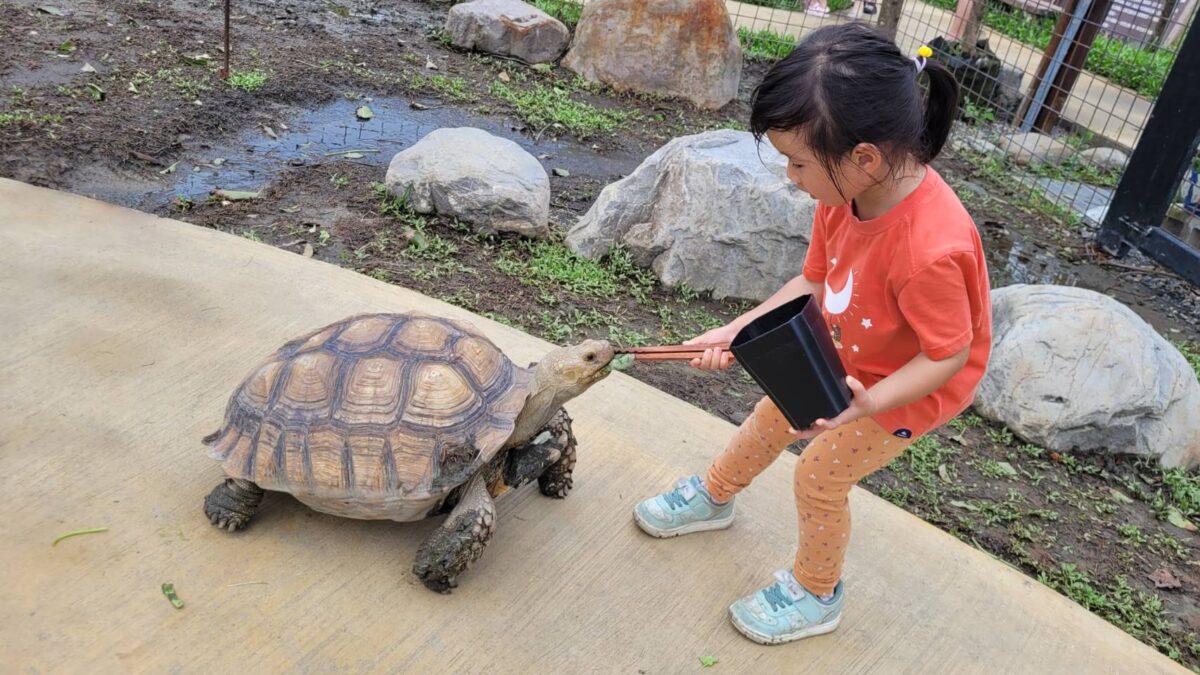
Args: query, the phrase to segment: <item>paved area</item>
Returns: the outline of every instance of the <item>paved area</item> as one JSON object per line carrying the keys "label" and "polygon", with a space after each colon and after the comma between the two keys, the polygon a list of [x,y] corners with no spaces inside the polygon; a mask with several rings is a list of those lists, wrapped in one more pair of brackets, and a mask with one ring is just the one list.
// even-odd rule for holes
{"label": "paved area", "polygon": [[[409,524],[345,520],[314,513],[285,495],[269,495],[251,528],[233,535],[214,530],[201,513],[202,498],[222,476],[198,441],[219,425],[230,392],[252,366],[287,339],[352,313],[419,309],[471,320],[521,363],[536,360],[549,344],[412,292],[260,243],[0,178],[0,451],[0,570],[0,671],[16,673],[127,672],[696,673],[701,655],[720,660],[713,673],[1170,673],[1184,670],[1097,617],[1005,565],[862,490],[852,493],[855,527],[847,572],[848,610],[837,633],[798,644],[763,648],[740,637],[725,620],[727,603],[763,584],[793,554],[795,517],[789,480],[794,457],[786,454],[739,501],[739,520],[731,530],[663,542],[640,534],[629,518],[634,502],[699,469],[733,432],[733,426],[626,376],[615,374],[569,405],[581,446],[574,493],[560,503],[527,488],[500,499],[497,534],[485,555],[449,597],[428,592],[408,572],[417,545],[437,521]],[[109,531],[50,544],[58,533],[103,526]],[[159,589],[171,581],[186,607],[174,609]]]}

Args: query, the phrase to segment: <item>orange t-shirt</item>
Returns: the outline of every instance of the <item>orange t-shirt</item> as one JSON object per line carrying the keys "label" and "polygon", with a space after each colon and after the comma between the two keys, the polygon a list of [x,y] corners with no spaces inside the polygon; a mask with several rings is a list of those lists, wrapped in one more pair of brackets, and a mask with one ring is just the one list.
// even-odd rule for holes
{"label": "orange t-shirt", "polygon": [[948,184],[929,166],[919,187],[885,214],[874,220],[859,221],[850,205],[836,207],[818,206],[803,272],[808,281],[824,284],[823,314],[848,374],[857,378],[868,388],[905,365],[922,351],[932,360],[942,360],[970,346],[967,364],[939,389],[913,403],[873,415],[874,420],[897,437],[918,437],[945,423],[969,407],[986,367],[991,347],[991,315],[988,274],[981,241],[974,222]]}

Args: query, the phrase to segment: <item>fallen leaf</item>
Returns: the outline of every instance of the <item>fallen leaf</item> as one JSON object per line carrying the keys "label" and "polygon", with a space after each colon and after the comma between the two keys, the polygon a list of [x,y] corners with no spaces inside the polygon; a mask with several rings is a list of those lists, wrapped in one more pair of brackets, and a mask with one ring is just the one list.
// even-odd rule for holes
{"label": "fallen leaf", "polygon": [[711,667],[719,662],[715,657],[709,656],[700,656],[699,659],[700,662],[703,667]]}
{"label": "fallen leaf", "polygon": [[1168,589],[1180,588],[1182,584],[1180,580],[1168,569],[1156,569],[1155,571],[1146,576],[1153,582],[1155,588]]}
{"label": "fallen leaf", "polygon": [[439,68],[438,67],[432,60],[427,58],[426,68],[430,70],[436,70]]}
{"label": "fallen leaf", "polygon": [[547,73],[551,72],[554,67],[552,64],[546,63],[541,63],[539,64],[535,64],[531,67],[540,72]]}
{"label": "fallen leaf", "polygon": [[62,43],[57,47],[57,51],[61,53],[68,53],[76,51],[76,45],[72,41],[68,40]]}
{"label": "fallen leaf", "polygon": [[179,162],[177,161],[159,172],[161,174],[170,174],[175,172]]}
{"label": "fallen leaf", "polygon": [[84,66],[81,68],[81,72],[88,73],[97,73],[96,69],[89,63],[85,62]]}
{"label": "fallen leaf", "polygon": [[504,82],[510,82],[511,79],[507,72],[501,71],[498,76],[498,79]]}
{"label": "fallen leaf", "polygon": [[333,4],[329,7],[333,12],[344,18],[349,17],[350,13],[350,8],[345,6]]}
{"label": "fallen leaf", "polygon": [[63,16],[64,12],[60,9],[56,7],[52,6],[39,6],[37,11],[55,16]]}
{"label": "fallen leaf", "polygon": [[308,258],[312,258],[315,252],[313,247],[311,243],[306,243],[303,250],[303,257]]}
{"label": "fallen leaf", "polygon": [[103,101],[106,97],[106,93],[104,89],[93,83],[88,83],[87,86],[91,97],[97,101]]}
{"label": "fallen leaf", "polygon": [[109,529],[106,527],[99,527],[95,528],[92,528],[77,530],[65,533],[56,538],[52,543],[52,546],[56,545],[59,541],[72,537],[82,535],[106,532]]}
{"label": "fallen leaf", "polygon": [[951,501],[948,503],[952,506],[965,510],[975,512],[980,511],[979,507],[973,504],[967,502],[959,501]]}
{"label": "fallen leaf", "polygon": [[126,90],[136,94],[140,93],[138,89],[134,83],[130,82]]}
{"label": "fallen leaf", "polygon": [[1196,532],[1198,527],[1185,518],[1178,508],[1171,506],[1168,510],[1168,515],[1167,520],[1174,526],[1187,531]]}
{"label": "fallen leaf", "polygon": [[301,207],[300,205],[295,205],[291,206],[283,207],[280,210],[283,212],[291,214],[299,211]]}
{"label": "fallen leaf", "polygon": [[274,140],[278,140],[278,137],[275,131],[269,126],[264,125],[263,128],[265,134],[269,137]]}
{"label": "fallen leaf", "polygon": [[410,103],[410,108],[417,110],[428,110],[430,106],[427,106],[421,103],[415,101]]}
{"label": "fallen leaf", "polygon": [[183,602],[177,595],[172,583],[167,582],[162,584],[162,591],[171,603],[176,609],[181,609],[185,606]]}
{"label": "fallen leaf", "polygon": [[1115,501],[1122,503],[1129,504],[1134,503],[1134,500],[1119,490],[1110,487],[1110,494]]}
{"label": "fallen leaf", "polygon": [[224,164],[227,160],[224,158],[214,158],[211,163],[214,166],[220,166]]}
{"label": "fallen leaf", "polygon": [[280,129],[286,131],[290,128],[284,123],[280,122],[279,125]]}
{"label": "fallen leaf", "polygon": [[217,196],[229,201],[241,201],[259,199],[261,196],[261,192],[255,191],[248,191],[226,190],[221,189],[214,192]]}
{"label": "fallen leaf", "polygon": [[568,170],[564,168],[555,168],[551,171],[557,176],[562,177],[567,177],[571,175]]}
{"label": "fallen leaf", "polygon": [[181,57],[183,61],[191,65],[196,65],[200,66],[205,65],[211,62],[212,57],[206,53],[202,54],[192,55],[182,55]]}
{"label": "fallen leaf", "polygon": [[1011,477],[1016,477],[1018,474],[1015,468],[1007,462],[999,461],[995,463],[1001,474]]}
{"label": "fallen leaf", "polygon": [[365,105],[360,107],[356,111],[356,117],[361,120],[369,120],[373,118],[374,114],[370,107]]}
{"label": "fallen leaf", "polygon": [[951,482],[947,466],[944,464],[940,464],[937,469],[939,475],[943,481],[947,482]]}

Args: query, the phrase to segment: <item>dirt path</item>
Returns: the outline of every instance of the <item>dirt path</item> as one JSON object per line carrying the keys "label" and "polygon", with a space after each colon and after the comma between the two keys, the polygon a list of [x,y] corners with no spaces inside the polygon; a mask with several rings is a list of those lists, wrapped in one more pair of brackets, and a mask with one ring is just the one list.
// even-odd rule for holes
{"label": "dirt path", "polygon": [[[216,78],[220,19],[216,2],[9,2],[0,5],[0,174],[180,218],[316,257],[435,296],[562,343],[593,335],[630,343],[680,340],[734,317],[745,306],[664,289],[619,256],[598,264],[572,258],[561,245],[479,235],[440,219],[409,214],[374,188],[392,155],[436,127],[473,125],[517,141],[552,171],[552,218],[560,232],[584,212],[604,186],[626,174],[662,143],[678,135],[745,123],[749,91],[766,66],[748,65],[740,100],[713,114],[674,103],[618,96],[581,84],[563,70],[545,71],[450,50],[438,39],[446,5],[420,2],[237,2],[233,57],[238,89]],[[1165,472],[1127,457],[1067,457],[1024,444],[970,414],[917,446],[895,465],[866,481],[866,487],[1031,574],[1186,664],[1200,666],[1200,538],[1167,522],[1172,507],[1200,521],[1200,483],[1195,476]],[[1109,294],[1125,302],[1173,340],[1200,340],[1200,293],[1141,259],[1111,262],[1096,253],[1084,232],[1063,227],[999,184],[973,160],[950,153],[935,165],[955,185],[981,226],[995,286],[1017,282],[1079,285]],[[663,366],[633,369],[634,376],[737,423],[761,393],[740,370],[716,375]],[[210,198],[214,189],[256,192],[256,200],[235,201]],[[370,121],[355,116],[364,104],[373,111]]]}

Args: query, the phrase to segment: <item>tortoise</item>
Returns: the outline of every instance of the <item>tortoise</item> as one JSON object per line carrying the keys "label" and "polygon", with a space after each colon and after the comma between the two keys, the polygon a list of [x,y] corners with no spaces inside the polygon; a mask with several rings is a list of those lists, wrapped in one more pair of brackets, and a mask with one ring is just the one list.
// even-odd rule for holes
{"label": "tortoise", "polygon": [[518,367],[471,324],[420,313],[383,313],[354,315],[288,342],[257,367],[230,396],[221,429],[202,439],[227,476],[204,500],[204,513],[214,525],[231,532],[246,527],[267,490],[286,492],[317,511],[350,518],[414,521],[449,512],[447,519],[420,544],[412,570],[429,589],[445,593],[457,586],[457,577],[479,558],[495,529],[494,497],[536,479],[543,495],[563,499],[571,486],[577,445],[564,404],[607,376],[615,349],[607,342],[593,340],[555,349],[527,368]]}

